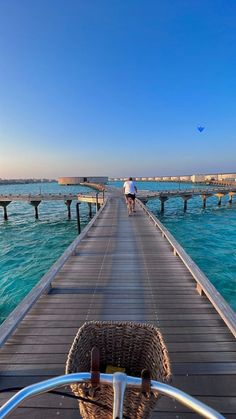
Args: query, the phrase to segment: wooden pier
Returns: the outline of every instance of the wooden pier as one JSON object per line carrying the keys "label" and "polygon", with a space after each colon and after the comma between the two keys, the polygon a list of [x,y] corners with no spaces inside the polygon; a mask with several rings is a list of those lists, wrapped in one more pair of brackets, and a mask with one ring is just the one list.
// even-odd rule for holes
{"label": "wooden pier", "polygon": [[199,195],[202,199],[202,207],[206,209],[206,203],[208,198],[215,196],[218,201],[217,205],[221,206],[222,201],[222,197],[228,195],[228,203],[232,205],[233,197],[236,193],[236,187],[228,187],[224,186],[224,187],[215,186],[210,188],[200,189],[179,190],[175,189],[176,190],[154,191],[146,191],[142,190],[138,192],[137,196],[142,202],[147,203],[147,201],[155,199],[159,199],[161,204],[161,211],[164,212],[165,203],[168,199],[173,198],[182,198],[183,202],[183,208],[185,212],[187,209],[187,204],[188,200]]}
{"label": "wooden pier", "polygon": [[[106,189],[104,185],[83,182],[80,186],[86,186],[97,191],[96,194],[61,194],[63,193],[55,194],[50,193],[48,194],[30,194],[26,195],[20,194],[16,194],[0,195],[0,205],[3,209],[4,220],[8,220],[8,216],[7,209],[9,204],[14,201],[18,201],[27,202],[35,208],[35,218],[39,219],[38,207],[42,201],[63,201],[67,207],[68,215],[68,219],[71,219],[71,205],[73,200],[78,200],[78,202],[88,202],[89,213],[90,217],[92,213],[91,206],[95,203],[97,211],[104,202],[104,195]],[[171,198],[182,198],[184,211],[187,211],[187,206],[188,200],[196,196],[200,196],[202,199],[202,207],[206,209],[206,202],[209,197],[216,196],[218,200],[218,206],[221,206],[222,201],[222,197],[228,195],[228,201],[231,205],[233,201],[233,197],[236,193],[236,187],[215,187],[217,186],[206,189],[172,190],[160,191],[139,190],[137,196],[143,203],[147,203],[150,200],[159,199],[161,204],[161,211],[164,212],[165,202]],[[107,189],[113,189],[108,187]]]}
{"label": "wooden pier", "polygon": [[101,204],[104,202],[104,191],[100,189],[101,194],[97,193],[92,195],[84,194],[61,194],[63,193],[55,194],[50,193],[46,194],[16,194],[0,195],[0,207],[2,207],[4,212],[4,221],[8,220],[8,216],[7,209],[8,206],[11,202],[16,201],[27,202],[34,207],[35,211],[35,218],[37,219],[39,218],[38,207],[42,201],[63,201],[67,207],[68,215],[68,219],[71,219],[71,206],[73,199],[79,202],[87,202],[89,206],[89,212],[91,215],[91,205],[94,204],[98,207],[96,208],[99,209]]}
{"label": "wooden pier", "polygon": [[[99,211],[84,230],[0,328],[0,388],[20,387],[64,373],[67,355],[77,330],[87,320],[121,320],[147,322],[159,327],[163,335],[169,351],[173,374],[172,384],[204,402],[220,412],[227,418],[236,418],[236,318],[235,314],[177,242],[153,215],[152,216],[140,201],[136,206],[136,213],[128,217],[124,199],[120,192],[112,191]],[[74,419],[79,417],[77,402],[62,396],[47,394],[29,400],[12,414],[13,418],[50,418],[58,417]],[[170,419],[190,419],[198,417],[173,400],[161,397],[151,418]],[[13,392],[1,393],[1,403],[8,399]]]}

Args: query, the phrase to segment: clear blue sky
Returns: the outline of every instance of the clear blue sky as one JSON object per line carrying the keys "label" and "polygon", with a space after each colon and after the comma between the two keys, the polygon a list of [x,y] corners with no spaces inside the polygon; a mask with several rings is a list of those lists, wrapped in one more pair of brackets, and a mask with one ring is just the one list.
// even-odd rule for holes
{"label": "clear blue sky", "polygon": [[[68,175],[149,176],[236,171],[236,1],[232,0],[0,0],[0,177],[55,177]],[[197,129],[198,124],[206,127],[202,134]]]}

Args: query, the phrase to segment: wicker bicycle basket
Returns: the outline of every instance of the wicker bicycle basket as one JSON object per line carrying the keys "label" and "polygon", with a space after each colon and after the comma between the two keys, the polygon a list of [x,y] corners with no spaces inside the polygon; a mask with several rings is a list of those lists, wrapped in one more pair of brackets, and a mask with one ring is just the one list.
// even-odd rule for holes
{"label": "wicker bicycle basket", "polygon": [[[94,346],[98,347],[100,352],[100,372],[105,372],[108,365],[119,368],[125,369],[126,374],[135,377],[140,377],[142,369],[148,369],[151,374],[151,379],[167,383],[171,380],[171,373],[169,359],[166,347],[160,331],[155,327],[151,325],[131,322],[105,322],[95,321],[85,323],[78,331],[70,350],[66,365],[66,373],[85,372],[90,371],[90,363],[91,351]],[[152,393],[148,396],[143,395],[139,390],[127,388],[125,393],[124,412],[124,417],[139,419],[148,419],[157,401],[158,395]],[[109,411],[95,405],[83,401],[79,401],[80,410],[81,416],[85,419],[112,419],[113,390],[110,385],[100,384],[93,395],[93,400],[97,401],[109,407]],[[91,383],[89,383],[71,385],[72,390],[76,396],[89,398],[91,393]]]}

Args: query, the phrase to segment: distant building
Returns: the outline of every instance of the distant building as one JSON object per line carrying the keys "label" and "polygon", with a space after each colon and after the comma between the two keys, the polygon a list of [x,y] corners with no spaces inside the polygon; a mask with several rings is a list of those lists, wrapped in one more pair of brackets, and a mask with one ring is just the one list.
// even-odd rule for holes
{"label": "distant building", "polygon": [[58,178],[58,184],[63,185],[77,185],[86,182],[91,183],[106,184],[108,181],[108,177],[104,176],[90,176],[86,177],[62,177]]}
{"label": "distant building", "polygon": [[[145,177],[133,177],[133,180],[140,181],[155,181],[159,182],[163,181],[184,182],[194,182],[192,183],[200,182],[204,182],[208,183],[212,181],[236,181],[236,173],[223,173],[219,174],[200,174],[171,176],[167,176]],[[109,178],[109,181],[123,181],[128,180],[128,177],[122,177],[118,178]]]}
{"label": "distant building", "polygon": [[187,175],[183,176],[180,176],[180,180],[183,181],[187,181],[185,182],[191,181],[191,176]]}
{"label": "distant building", "polygon": [[192,175],[191,177],[191,181],[194,183],[200,182],[204,182],[205,180],[205,175],[199,174],[195,174],[197,175]]}
{"label": "distant building", "polygon": [[236,173],[229,173],[225,174],[225,173],[223,174],[218,174],[218,180],[220,180],[235,181],[236,179]]}

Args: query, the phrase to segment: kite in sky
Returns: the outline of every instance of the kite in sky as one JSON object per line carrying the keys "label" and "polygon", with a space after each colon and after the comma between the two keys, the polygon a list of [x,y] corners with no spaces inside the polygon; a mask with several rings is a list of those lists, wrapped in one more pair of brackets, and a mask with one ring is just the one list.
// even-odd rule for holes
{"label": "kite in sky", "polygon": [[201,126],[198,126],[197,128],[199,132],[202,132],[203,131],[205,127]]}

